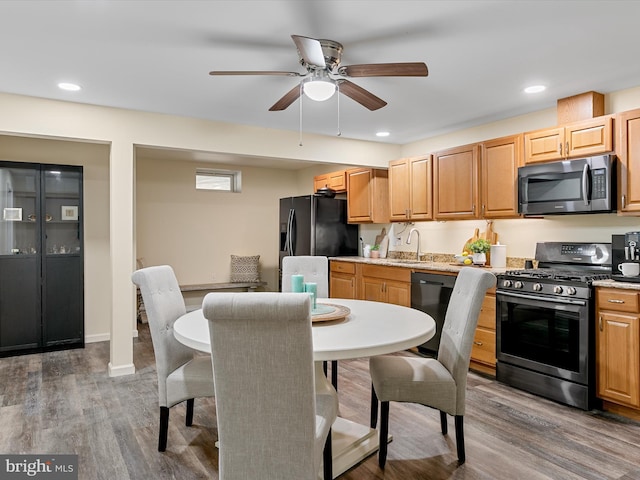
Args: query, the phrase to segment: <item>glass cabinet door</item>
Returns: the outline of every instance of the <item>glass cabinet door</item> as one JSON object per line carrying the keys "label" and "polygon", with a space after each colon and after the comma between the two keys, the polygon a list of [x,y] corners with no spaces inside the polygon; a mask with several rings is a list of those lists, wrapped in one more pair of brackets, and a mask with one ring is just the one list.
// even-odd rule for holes
{"label": "glass cabinet door", "polygon": [[39,187],[39,174],[38,169],[8,166],[0,168],[0,208],[2,215],[0,222],[0,255],[35,255],[38,251],[38,219],[40,214],[37,199]]}
{"label": "glass cabinet door", "polygon": [[41,342],[41,298],[40,289],[41,267],[39,254],[40,248],[40,205],[38,201],[40,186],[38,165],[20,164],[3,161],[0,165],[0,331],[0,352],[24,350],[39,346]]}
{"label": "glass cabinet door", "polygon": [[45,234],[44,239],[46,255],[60,255],[81,254],[80,208],[81,188],[82,183],[81,172],[77,170],[69,170],[62,167],[47,166],[43,172],[44,203],[43,208]]}

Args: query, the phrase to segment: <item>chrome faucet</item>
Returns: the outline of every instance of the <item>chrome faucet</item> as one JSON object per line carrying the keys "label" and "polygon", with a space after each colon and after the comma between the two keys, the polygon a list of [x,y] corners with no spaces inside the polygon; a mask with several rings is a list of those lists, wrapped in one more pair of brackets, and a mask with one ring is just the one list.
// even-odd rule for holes
{"label": "chrome faucet", "polygon": [[420,261],[420,252],[419,254],[420,248],[420,233],[418,229],[414,228],[412,228],[409,233],[406,241],[406,245],[411,243],[412,234],[415,232],[417,235],[418,239],[417,243],[416,256],[416,261]]}

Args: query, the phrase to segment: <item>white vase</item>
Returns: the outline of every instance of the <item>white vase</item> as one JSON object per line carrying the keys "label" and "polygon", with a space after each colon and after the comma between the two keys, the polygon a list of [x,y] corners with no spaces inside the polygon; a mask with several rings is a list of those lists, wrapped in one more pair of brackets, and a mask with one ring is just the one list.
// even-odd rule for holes
{"label": "white vase", "polygon": [[486,253],[473,253],[472,255],[473,263],[477,265],[485,265],[486,263]]}

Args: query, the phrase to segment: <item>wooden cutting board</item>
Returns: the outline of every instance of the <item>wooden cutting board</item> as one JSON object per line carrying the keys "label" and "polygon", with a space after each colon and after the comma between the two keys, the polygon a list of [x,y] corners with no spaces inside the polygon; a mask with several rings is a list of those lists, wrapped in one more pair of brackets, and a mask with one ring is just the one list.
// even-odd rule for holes
{"label": "wooden cutting board", "polygon": [[377,235],[375,239],[375,245],[380,245],[382,241],[386,235],[386,228],[383,227],[381,233],[382,234]]}
{"label": "wooden cutting board", "polygon": [[479,233],[479,228],[476,228],[472,237],[470,238],[464,243],[462,248],[461,251],[465,251],[464,250],[468,244],[480,238]]}

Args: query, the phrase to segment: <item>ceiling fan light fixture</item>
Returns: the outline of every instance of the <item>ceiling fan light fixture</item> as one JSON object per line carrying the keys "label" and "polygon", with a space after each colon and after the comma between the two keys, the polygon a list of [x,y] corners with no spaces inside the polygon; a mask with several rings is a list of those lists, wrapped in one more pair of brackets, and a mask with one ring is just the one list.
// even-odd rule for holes
{"label": "ceiling fan light fixture", "polygon": [[312,100],[320,102],[325,101],[332,97],[336,90],[335,82],[329,79],[327,80],[319,80],[311,79],[303,84],[303,91],[306,96]]}

